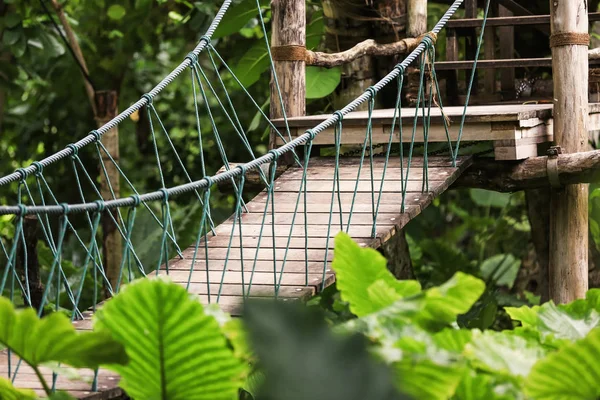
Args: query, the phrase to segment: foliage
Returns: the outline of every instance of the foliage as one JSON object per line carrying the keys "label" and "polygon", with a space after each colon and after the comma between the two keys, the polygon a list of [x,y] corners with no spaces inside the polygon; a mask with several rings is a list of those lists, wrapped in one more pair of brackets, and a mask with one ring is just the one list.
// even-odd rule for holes
{"label": "foliage", "polygon": [[158,279],[142,279],[127,286],[113,299],[105,304],[96,314],[95,328],[100,332],[108,332],[125,347],[130,360],[126,365],[110,365],[106,367],[119,373],[121,377],[120,386],[133,398],[154,398],[158,395],[163,399],[232,399],[241,385],[242,366],[229,348],[216,320],[210,316],[206,315],[200,302],[190,296],[182,286],[174,283],[165,283]]}
{"label": "foliage", "polygon": [[[385,362],[396,372],[398,389],[416,399],[522,398],[524,393],[534,398],[559,398],[566,393],[575,393],[569,398],[580,399],[595,398],[600,386],[595,378],[600,369],[591,365],[598,343],[598,315],[600,290],[590,290],[586,299],[559,306],[549,303],[539,306],[506,309],[510,316],[523,325],[514,329],[500,332],[458,328],[457,323],[459,316],[473,307],[484,290],[483,281],[459,272],[443,285],[395,300],[390,306],[376,301],[372,312],[336,326],[335,330],[345,333],[361,332],[370,340],[372,353]],[[335,256],[338,260],[334,267],[341,276],[356,273],[357,265],[374,256],[370,250],[348,244],[349,239],[343,232],[336,237]],[[579,373],[568,373],[569,366],[557,367],[565,378],[557,380],[551,367],[565,362],[573,363],[580,363]],[[569,391],[578,381],[570,381],[570,377],[580,376],[587,370],[589,385],[583,385],[579,391]],[[343,293],[349,290],[361,292],[360,279],[356,279],[356,286],[338,285],[343,298],[352,298],[353,292]],[[368,268],[371,275],[385,274],[386,263],[370,262]],[[350,252],[352,256],[337,257],[340,252]],[[363,291],[373,284],[367,280],[362,287]],[[551,386],[543,384],[552,376],[554,381]]]}
{"label": "foliage", "polygon": [[[55,313],[42,319],[38,318],[35,311],[30,308],[17,312],[9,299],[0,296],[0,344],[8,348],[29,365],[39,374],[39,367],[43,364],[52,362],[63,363],[78,368],[96,368],[102,364],[111,363],[116,365],[127,363],[128,359],[123,347],[105,332],[76,332],[74,327],[68,318],[62,313]],[[42,384],[47,394],[50,394],[47,383],[42,380]]]}
{"label": "foliage", "polygon": [[287,399],[292,400],[315,399],[343,400],[382,399],[400,399],[394,387],[391,373],[381,364],[376,362],[369,357],[366,340],[358,335],[343,338],[335,335],[329,330],[321,314],[314,310],[309,310],[298,304],[277,303],[272,301],[251,303],[247,306],[244,320],[248,327],[251,343],[261,361],[261,365],[266,372],[264,382],[260,387],[256,398],[263,400]]}

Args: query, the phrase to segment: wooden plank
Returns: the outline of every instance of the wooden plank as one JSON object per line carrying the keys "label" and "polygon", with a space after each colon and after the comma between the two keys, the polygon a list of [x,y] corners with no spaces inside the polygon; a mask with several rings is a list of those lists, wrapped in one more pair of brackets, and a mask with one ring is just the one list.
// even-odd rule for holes
{"label": "wooden plank", "polygon": [[[331,192],[334,187],[336,192],[347,193],[361,192],[370,193],[374,192],[375,200],[380,190],[384,192],[396,193],[400,194],[402,185],[405,185],[407,191],[414,192],[421,192],[425,186],[422,181],[410,180],[406,182],[399,180],[394,180],[386,178],[382,184],[381,179],[376,179],[372,182],[366,179],[358,181],[358,185],[355,181],[349,179],[337,181],[334,186],[333,180],[322,180],[314,181],[309,179],[306,183],[306,188],[310,193]],[[275,192],[285,192],[298,193],[302,185],[302,180],[288,180],[283,182],[278,182],[274,189]],[[432,190],[438,177],[430,176],[429,189]]]}
{"label": "wooden plank", "polygon": [[[522,58],[520,59],[507,59],[485,60],[479,60],[476,67],[480,69],[491,68],[513,68],[517,67],[521,68],[540,67],[552,67],[552,58]],[[465,69],[468,70],[473,67],[473,60],[467,60],[465,61],[443,61],[435,63],[435,68],[440,71],[447,70]],[[589,65],[600,65],[600,59],[589,59]]]}
{"label": "wooden plank", "polygon": [[[482,122],[501,122],[526,120],[532,118],[539,118],[546,119],[552,116],[552,104],[509,104],[505,105],[472,106],[467,109],[465,123]],[[330,118],[332,114],[323,114],[300,117],[288,118],[290,128],[311,128]],[[369,112],[357,111],[344,116],[343,127],[357,125],[365,127]],[[372,122],[376,125],[386,124],[391,125],[394,115],[394,109],[379,109],[372,112]],[[444,114],[452,119],[460,120],[465,108],[461,106],[444,107]],[[402,108],[400,113],[402,120],[412,123],[416,113],[415,108]],[[432,124],[443,123],[442,116],[439,108],[431,108],[431,118]],[[273,124],[278,127],[285,127],[285,121],[281,119],[274,119]],[[419,116],[422,113],[420,109]]]}
{"label": "wooden plank", "polygon": [[[520,15],[518,16],[511,16],[489,17],[486,23],[486,27],[501,27],[527,25],[550,25],[550,15]],[[484,19],[465,19],[457,18],[449,20],[446,26],[447,29],[468,28],[481,27]],[[589,21],[600,21],[600,12],[594,12],[589,14]]]}

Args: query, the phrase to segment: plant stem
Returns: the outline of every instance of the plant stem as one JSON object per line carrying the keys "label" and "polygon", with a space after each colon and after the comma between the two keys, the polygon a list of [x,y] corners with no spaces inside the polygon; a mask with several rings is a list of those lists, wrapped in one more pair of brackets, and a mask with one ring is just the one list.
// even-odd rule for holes
{"label": "plant stem", "polygon": [[39,366],[35,366],[31,365],[31,366],[34,370],[37,376],[41,383],[46,394],[49,396],[52,394],[50,388],[43,377],[38,367]]}

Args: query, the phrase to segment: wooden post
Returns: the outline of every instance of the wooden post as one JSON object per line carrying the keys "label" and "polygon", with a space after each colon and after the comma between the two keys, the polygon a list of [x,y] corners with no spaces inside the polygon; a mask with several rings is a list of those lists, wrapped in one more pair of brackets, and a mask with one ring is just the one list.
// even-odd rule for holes
{"label": "wooden post", "polygon": [[[304,0],[272,0],[271,6],[272,14],[272,32],[271,45],[273,49],[281,46],[296,46],[305,47],[306,41],[306,17]],[[306,83],[305,78],[305,61],[282,61],[274,60],[274,67],[280,90],[286,117],[305,116]],[[272,73],[271,84],[270,115],[271,119],[282,118],[284,114],[281,106],[280,95]],[[276,134],[272,131],[270,137],[269,145],[271,149],[276,147]]]}
{"label": "wooden post", "polygon": [[[502,39],[502,44],[500,47],[500,59],[514,59],[514,27],[512,26],[498,27],[498,36]],[[511,100],[515,98],[515,68],[503,68],[500,73],[502,100]],[[509,17],[514,15],[513,13],[503,6],[499,6],[499,17]]]}
{"label": "wooden post", "polygon": [[[22,283],[26,290],[28,285],[32,309],[39,310],[42,300],[44,290],[44,286],[41,279],[39,263],[37,251],[38,235],[38,229],[39,229],[37,216],[31,215],[27,215],[23,221],[24,247],[20,240],[16,267]],[[27,256],[27,265],[25,265],[25,253]],[[23,294],[23,299],[26,304],[26,298]],[[27,274],[24,273],[27,269]]]}
{"label": "wooden post", "polygon": [[[581,36],[588,33],[587,0],[550,0],[551,30],[555,44],[552,48],[554,91],[554,137],[557,145],[566,153],[585,151],[588,137],[588,46],[581,43]],[[556,303],[566,303],[585,296],[588,286],[588,184],[567,185],[564,188],[552,191],[550,217],[550,265],[549,288],[550,298]]]}
{"label": "wooden post", "polygon": [[[107,212],[102,218],[103,244],[103,259],[105,272],[112,287],[115,288],[118,279],[121,262],[122,252],[122,239],[118,230],[114,222]],[[116,167],[103,151],[101,162],[103,166],[100,171],[100,190],[104,200],[109,200],[113,198],[113,191],[116,198],[120,197],[120,176]],[[117,115],[118,111],[117,103],[118,99],[118,95],[116,91],[96,91],[95,101],[97,112],[96,118],[98,126],[102,126]],[[118,126],[105,133],[102,138],[102,143],[115,161],[119,163],[119,143]],[[110,210],[116,221],[118,217],[117,210]],[[105,291],[106,297],[108,297],[108,291]],[[112,189],[111,193],[108,180]],[[106,170],[106,177],[103,170]]]}
{"label": "wooden post", "polygon": [[[484,33],[484,56],[486,60],[491,60],[495,59],[495,37],[496,29],[493,27],[488,27]],[[484,70],[484,86],[487,98],[492,99],[496,91],[496,69],[492,68]],[[490,8],[490,16],[492,17],[498,15],[498,8],[497,4],[493,3]]]}
{"label": "wooden post", "polygon": [[[447,71],[446,84],[446,91],[447,101],[444,103],[450,106],[454,106],[458,104],[458,72],[454,70]],[[446,34],[446,61],[458,61],[459,52],[458,37],[456,29],[447,29]]]}
{"label": "wooden post", "polygon": [[[407,36],[410,37],[415,38],[427,32],[427,0],[408,0],[407,7]],[[413,66],[407,69],[408,83],[408,90],[406,96],[409,106],[415,106],[417,102],[420,75],[418,68]]]}
{"label": "wooden post", "polygon": [[[466,35],[465,40],[465,52],[466,60],[470,61],[474,60],[477,48],[477,34],[475,29],[469,29],[470,34]],[[478,15],[477,0],[465,0],[465,18],[475,19]],[[474,79],[472,90],[472,95],[478,95],[478,76],[476,72]],[[465,82],[467,88],[471,77],[472,70],[468,69],[465,74]]]}

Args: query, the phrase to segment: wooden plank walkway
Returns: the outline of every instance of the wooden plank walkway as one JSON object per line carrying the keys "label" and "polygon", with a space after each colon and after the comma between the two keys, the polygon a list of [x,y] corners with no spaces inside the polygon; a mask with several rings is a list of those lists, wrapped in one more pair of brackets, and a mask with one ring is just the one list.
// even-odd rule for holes
{"label": "wooden plank walkway", "polygon": [[[334,165],[334,160],[327,158],[311,159],[307,173],[307,212],[310,217],[306,236],[304,230],[303,201],[299,204],[278,296],[285,300],[305,300],[316,294],[324,286],[334,283],[335,277],[329,266],[333,256],[334,237],[339,231],[339,210],[336,193],[329,243],[326,247],[326,243]],[[400,213],[401,197],[400,164],[398,157],[390,159],[382,192],[375,237],[371,237],[373,204],[369,161],[365,159],[361,173],[349,233],[361,246],[378,248],[430,204],[432,200],[446,190],[472,161],[469,157],[459,158],[455,168],[446,156],[429,158],[429,191],[422,193],[423,171],[423,158],[413,159],[408,180],[405,213]],[[208,303],[209,288],[212,302],[216,302],[217,293],[221,293],[218,303],[223,310],[234,315],[240,315],[243,303],[242,288],[242,258],[244,262],[244,283],[249,283],[252,265],[258,246],[258,238],[268,193],[263,191],[247,204],[249,212],[243,215],[243,253],[239,247],[238,227],[234,231],[234,242],[228,257],[227,250],[233,222],[233,216],[215,228],[216,235],[208,237],[208,284],[204,248],[202,243],[193,269],[189,291],[198,295],[203,303]],[[249,295],[253,297],[272,297],[274,293],[274,279],[273,268],[281,269],[303,172],[301,168],[294,167],[289,169],[278,178],[274,190],[274,216],[268,209],[263,235],[258,252],[253,282]],[[108,371],[99,371],[98,392],[92,392],[90,382],[59,377],[56,388],[68,391],[77,398],[94,399],[115,399],[123,395],[118,386],[118,376]],[[359,158],[342,158],[340,162],[340,193],[342,204],[342,219],[347,223],[359,166]],[[185,286],[189,279],[194,247],[183,250],[183,259],[173,259],[169,264],[169,275],[171,279]],[[42,389],[30,367],[22,365],[15,381],[17,387],[33,389],[42,396]],[[376,202],[383,173],[384,158],[374,158],[373,170]],[[85,320],[74,322],[78,330],[91,330],[91,312],[85,312]],[[8,357],[5,350],[0,355],[0,373],[7,377],[8,369]],[[323,283],[323,270],[326,253],[329,258]],[[274,217],[276,231],[273,237],[270,224]],[[44,375],[51,382],[51,371],[45,368]],[[83,376],[90,379],[93,375],[92,371],[84,371]],[[308,283],[305,274],[305,260],[308,260]],[[159,275],[168,275],[163,265]],[[305,242],[308,242],[308,259],[305,252]],[[12,361],[13,369],[17,360],[13,357]],[[275,264],[273,260],[273,246],[275,250]]]}

